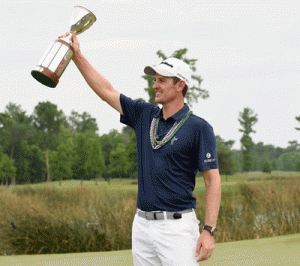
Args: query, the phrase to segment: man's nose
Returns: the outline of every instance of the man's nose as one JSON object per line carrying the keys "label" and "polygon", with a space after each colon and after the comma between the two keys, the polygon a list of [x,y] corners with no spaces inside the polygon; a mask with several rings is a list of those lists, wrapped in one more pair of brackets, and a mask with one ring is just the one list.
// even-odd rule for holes
{"label": "man's nose", "polygon": [[155,89],[159,88],[158,84],[156,83],[158,82],[154,82],[153,89]]}

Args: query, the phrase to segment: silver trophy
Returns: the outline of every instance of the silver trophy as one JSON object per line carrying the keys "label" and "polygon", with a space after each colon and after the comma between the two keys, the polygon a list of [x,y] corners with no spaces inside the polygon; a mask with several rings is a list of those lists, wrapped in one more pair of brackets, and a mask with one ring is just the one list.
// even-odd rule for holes
{"label": "silver trophy", "polygon": [[45,85],[52,88],[56,87],[62,74],[71,60],[73,55],[72,48],[71,50],[72,43],[70,39],[72,34],[75,30],[79,34],[83,33],[86,30],[96,21],[96,17],[92,12],[85,8],[80,6],[75,6],[71,19],[70,24],[70,34],[67,38],[58,39],[50,44],[50,45],[40,60],[35,68],[31,72],[31,74],[36,80]]}

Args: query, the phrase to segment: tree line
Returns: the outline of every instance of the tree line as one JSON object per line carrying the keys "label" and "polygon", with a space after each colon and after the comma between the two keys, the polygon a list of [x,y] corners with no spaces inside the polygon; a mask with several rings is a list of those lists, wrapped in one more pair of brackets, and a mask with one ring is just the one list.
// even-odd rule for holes
{"label": "tree line", "polygon": [[[300,145],[297,140],[289,141],[289,146],[286,148],[275,147],[272,145],[265,145],[261,142],[255,144],[252,139],[250,135],[257,132],[253,128],[258,121],[258,114],[255,114],[253,110],[249,108],[244,108],[243,112],[240,112],[238,120],[243,128],[238,130],[243,133],[243,134],[240,140],[241,144],[241,149],[239,152],[241,157],[239,171],[245,172],[252,171],[261,171],[270,173],[272,170],[291,171],[300,171]],[[294,118],[300,122],[300,116]],[[295,128],[296,130],[300,130],[300,128]]]}
{"label": "tree line", "polygon": [[[135,134],[133,130],[127,126],[120,132],[114,129],[107,134],[99,135],[96,119],[86,112],[81,114],[73,110],[68,118],[54,103],[48,102],[40,102],[36,105],[32,114],[28,116],[21,106],[14,103],[9,103],[0,115],[0,182],[8,184],[36,183],[54,180],[79,179],[93,179],[97,177],[103,177],[108,180],[113,177],[137,178],[137,160]],[[260,171],[269,172],[273,170],[300,171],[300,144],[296,141],[290,141],[290,146],[286,148],[275,147],[271,145],[265,145],[261,142],[255,144],[250,135],[255,133],[254,126],[258,121],[257,115],[249,108],[244,108],[243,112],[240,112],[238,117],[241,127],[239,131],[243,133],[241,140],[241,150],[233,150],[234,140],[223,140],[220,136],[216,136],[217,144],[217,150],[221,174],[229,175],[235,172]],[[202,78],[195,74],[191,76],[195,83],[188,91],[186,95],[186,101],[189,106],[200,98],[205,99],[209,98],[209,92],[201,88]],[[197,59],[190,59],[186,57],[187,49],[181,49],[174,52],[171,56],[178,58],[189,64],[192,71],[196,72],[195,66]],[[154,81],[152,77],[145,75],[143,77],[149,85],[145,89],[149,96],[148,102],[156,105],[153,87]],[[161,51],[157,51],[158,58],[166,59],[168,57]],[[300,123],[300,116],[295,119]],[[140,98],[135,100],[146,101]]]}

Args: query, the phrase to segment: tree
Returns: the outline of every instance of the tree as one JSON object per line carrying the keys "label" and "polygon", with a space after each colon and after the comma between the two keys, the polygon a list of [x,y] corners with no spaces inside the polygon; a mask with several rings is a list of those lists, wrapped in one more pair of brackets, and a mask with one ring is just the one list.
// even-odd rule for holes
{"label": "tree", "polygon": [[76,133],[74,139],[74,147],[73,149],[74,153],[72,167],[73,174],[73,178],[83,180],[85,173],[85,166],[88,156],[88,150],[87,139],[84,133]]}
{"label": "tree", "polygon": [[108,167],[110,163],[110,154],[112,150],[116,149],[118,143],[124,143],[124,141],[123,134],[120,134],[116,129],[112,129],[108,134],[103,134],[100,138],[100,143],[102,148],[102,152],[104,157],[106,169]]}
{"label": "tree", "polygon": [[105,170],[106,170],[104,157],[102,151],[100,141],[100,137],[96,134],[90,131],[85,133],[76,133],[74,138],[73,157],[73,164],[72,168],[73,172],[73,178],[79,179],[80,178],[81,180],[86,179],[96,178],[98,176],[102,175]]}
{"label": "tree", "polygon": [[216,136],[216,146],[218,158],[220,175],[221,174],[225,175],[229,175],[233,174],[234,170],[234,166],[233,151],[231,151],[231,148],[234,143],[235,142],[231,140],[226,142],[219,136]]}
{"label": "tree", "polygon": [[295,169],[295,171],[300,172],[300,158],[298,158],[296,162]]}
{"label": "tree", "polygon": [[270,144],[266,145],[265,146],[263,142],[259,142],[252,147],[252,152],[254,159],[254,171],[263,171],[265,161],[267,160],[270,162],[272,170],[277,170],[277,166],[276,162],[279,157],[284,153],[291,149],[291,148],[284,149],[279,147],[276,147]]}
{"label": "tree", "polygon": [[137,164],[137,152],[136,141],[136,137],[135,132],[132,132],[129,143],[126,146],[126,156],[128,159],[128,166],[127,164],[128,172],[128,176],[129,174],[132,178],[133,177],[137,176],[138,169]]}
{"label": "tree", "polygon": [[[298,122],[300,123],[300,116],[296,117],[295,117]],[[296,130],[300,130],[300,128],[296,128]]]}
{"label": "tree", "polygon": [[88,151],[87,161],[85,163],[84,168],[85,172],[85,176],[89,179],[94,178],[96,179],[97,176],[101,176],[105,171],[106,170],[104,158],[101,147],[100,143],[99,136],[95,134],[94,136],[90,136],[87,141],[87,144],[89,148]]}
{"label": "tree", "polygon": [[267,158],[264,163],[262,172],[267,173],[271,173],[272,171],[272,167],[270,162]]}
{"label": "tree", "polygon": [[276,170],[287,171],[297,171],[298,163],[299,160],[300,162],[300,152],[296,151],[292,151],[294,152],[290,152],[282,154],[279,158],[277,162],[278,168],[280,168]]}
{"label": "tree", "polygon": [[285,150],[285,152],[287,152],[300,151],[300,143],[297,142],[297,140],[293,141],[289,141],[289,143],[288,141],[289,145]]}
{"label": "tree", "polygon": [[50,154],[51,161],[51,165],[50,169],[53,177],[53,180],[59,180],[59,184],[61,185],[61,181],[63,180],[70,179],[72,176],[72,171],[71,152],[72,152],[68,147],[68,145],[67,145],[62,144],[57,147],[57,151],[51,151]]}
{"label": "tree", "polygon": [[251,133],[257,133],[253,130],[253,126],[258,122],[257,114],[254,114],[254,111],[249,108],[244,108],[244,111],[239,113],[239,117],[240,117],[238,120],[243,128],[238,130],[243,133],[243,135],[240,141],[242,146],[241,147],[242,152],[243,156],[243,171],[248,172],[246,171],[251,171],[253,168],[253,161],[252,148],[254,144],[251,137],[250,136]]}
{"label": "tree", "polygon": [[8,185],[8,181],[9,177],[11,179],[15,178],[16,171],[16,167],[13,164],[13,160],[10,159],[8,155],[4,154],[3,153],[0,163],[0,179],[2,183],[6,180],[6,185]]}
{"label": "tree", "polygon": [[78,112],[72,111],[71,114],[72,115],[68,118],[69,122],[70,125],[73,130],[73,133],[78,132],[84,133],[88,131],[91,131],[95,133],[98,131],[98,127],[96,121],[96,119],[91,117],[91,116],[89,113],[83,112],[83,114],[79,114]]}
{"label": "tree", "polygon": [[110,163],[108,173],[113,177],[128,177],[128,167],[129,163],[128,162],[128,158],[126,155],[126,145],[122,143],[118,143],[117,148],[110,152]]}
{"label": "tree", "polygon": [[73,140],[74,136],[72,132],[73,132],[72,128],[68,127],[64,126],[66,125],[61,125],[59,130],[59,134],[57,136],[56,140],[57,148],[60,145],[67,145],[68,147],[68,149],[72,150],[73,146]]}
{"label": "tree", "polygon": [[30,117],[26,116],[26,112],[21,110],[21,106],[10,102],[6,107],[5,112],[0,115],[1,133],[5,138],[5,142],[9,145],[9,149],[10,159],[14,159],[14,153],[16,145],[20,144],[22,140],[26,137],[27,134],[30,129],[30,124],[31,120]]}
{"label": "tree", "polygon": [[[19,160],[21,149],[21,142],[28,136],[31,131],[31,124],[30,126],[31,121],[30,117],[26,116],[26,112],[21,110],[21,106],[10,102],[6,107],[5,112],[0,114],[0,143],[2,143],[5,149],[5,153],[8,154],[11,160],[14,160],[14,164],[18,169],[19,164]],[[12,184],[15,184],[15,180],[13,177]]]}
{"label": "tree", "polygon": [[40,102],[35,108],[32,117],[34,127],[38,130],[40,139],[40,144],[45,151],[46,156],[47,178],[47,182],[51,181],[50,180],[49,153],[49,149],[54,148],[55,144],[55,137],[58,133],[62,124],[67,124],[66,119],[64,115],[62,110],[58,110],[56,105],[51,103],[49,101],[45,102]]}
{"label": "tree", "polygon": [[[200,88],[202,81],[201,77],[196,75],[192,75],[192,79],[198,84],[189,88],[185,97],[188,105],[192,106],[192,104],[194,101],[198,102],[198,97],[205,99],[209,97],[209,93],[205,90]],[[174,52],[171,56],[182,60],[189,65],[192,71],[196,73],[196,69],[195,65],[197,61],[197,59],[189,59],[184,55],[187,53],[188,49],[184,48],[186,49],[180,49]],[[147,81],[148,87],[144,89],[149,95],[149,101],[147,102],[157,105],[155,101],[155,92],[153,89],[154,81],[153,77],[148,75],[145,75],[141,77],[143,78]],[[167,57],[161,50],[156,53],[156,55],[163,60],[167,59]]]}
{"label": "tree", "polygon": [[47,174],[44,161],[45,158],[43,153],[39,147],[35,144],[31,145],[29,145],[27,141],[23,141],[21,146],[22,148],[22,156],[20,160],[21,162],[18,169],[19,181],[25,182],[28,183],[36,183],[41,182],[46,180],[46,176]]}
{"label": "tree", "polygon": [[[2,158],[4,155],[2,146],[0,144],[0,163],[2,159]],[[4,182],[3,181],[1,177],[0,175],[0,182]]]}

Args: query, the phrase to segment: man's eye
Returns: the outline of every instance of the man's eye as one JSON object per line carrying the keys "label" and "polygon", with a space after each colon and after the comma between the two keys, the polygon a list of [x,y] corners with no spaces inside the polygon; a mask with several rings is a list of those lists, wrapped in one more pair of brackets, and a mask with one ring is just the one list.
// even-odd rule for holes
{"label": "man's eye", "polygon": [[[162,83],[166,81],[166,79],[158,79],[158,82]],[[154,83],[156,82],[156,79],[153,79]]]}

